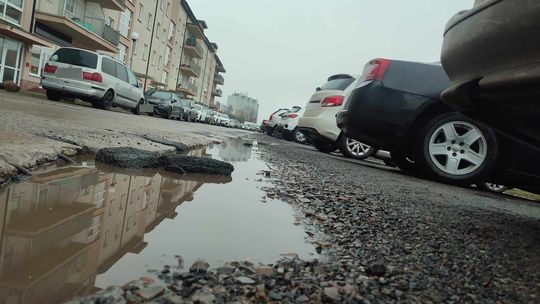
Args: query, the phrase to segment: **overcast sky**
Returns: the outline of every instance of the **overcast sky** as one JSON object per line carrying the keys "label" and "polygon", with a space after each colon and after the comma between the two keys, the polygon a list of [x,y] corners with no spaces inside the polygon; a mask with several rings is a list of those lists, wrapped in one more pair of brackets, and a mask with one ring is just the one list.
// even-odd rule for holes
{"label": "overcast sky", "polygon": [[227,71],[221,102],[226,102],[227,96],[235,92],[245,92],[260,101],[259,122],[266,118],[277,108],[298,105],[304,107],[317,86],[321,86],[330,75],[341,73],[360,74],[366,62],[376,57],[427,62],[439,61],[443,30],[448,20],[458,11],[472,7],[473,0],[307,0],[187,0],[198,18],[207,21],[209,28],[206,33],[210,40],[219,44],[218,53]]}

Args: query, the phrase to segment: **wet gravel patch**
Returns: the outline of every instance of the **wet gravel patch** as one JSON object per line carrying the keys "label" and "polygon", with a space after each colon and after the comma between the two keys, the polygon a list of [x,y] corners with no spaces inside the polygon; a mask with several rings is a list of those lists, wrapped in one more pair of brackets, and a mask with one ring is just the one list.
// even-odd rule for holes
{"label": "wet gravel patch", "polygon": [[271,164],[275,187],[267,190],[269,196],[279,198],[292,204],[306,215],[306,224],[318,227],[327,237],[327,241],[332,245],[322,251],[341,272],[332,279],[340,284],[349,284],[355,288],[355,302],[402,302],[495,303],[508,302],[531,303],[540,301],[540,221],[511,215],[501,212],[474,207],[476,199],[491,199],[472,195],[470,190],[414,179],[403,175],[334,159],[314,151],[286,146],[269,146],[263,148],[262,158]]}
{"label": "wet gravel patch", "polygon": [[177,266],[166,266],[122,287],[112,287],[100,294],[70,303],[314,303],[538,303],[540,295],[540,221],[474,206],[476,200],[490,201],[498,198],[476,195],[468,189],[447,186],[413,178],[394,172],[354,164],[306,149],[260,137],[270,145],[259,145],[262,158],[268,162],[269,170],[260,173],[262,179],[270,179],[274,185],[265,189],[267,197],[280,199],[289,203],[298,211],[298,223],[304,225],[307,233],[321,255],[319,260],[301,261],[293,252],[274,264],[260,265],[249,262],[231,262],[211,270],[205,261],[198,261],[186,271]]}

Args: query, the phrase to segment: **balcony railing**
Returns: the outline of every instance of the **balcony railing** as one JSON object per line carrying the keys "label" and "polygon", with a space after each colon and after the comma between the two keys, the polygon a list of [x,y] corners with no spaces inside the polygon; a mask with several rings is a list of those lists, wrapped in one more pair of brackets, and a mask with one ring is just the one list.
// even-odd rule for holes
{"label": "balcony railing", "polygon": [[188,82],[184,84],[181,84],[178,89],[183,92],[187,94],[187,95],[191,95],[196,96],[198,92],[198,86],[195,84]]}
{"label": "balcony railing", "polygon": [[65,18],[71,21],[84,29],[93,33],[114,45],[115,46],[119,46],[119,41],[120,33],[108,25],[106,21],[101,18],[97,13],[93,12],[89,6],[85,1],[77,0],[37,0],[36,11]]}
{"label": "balcony railing", "polygon": [[220,89],[214,89],[212,92],[213,95],[221,97],[222,95],[222,90]]}
{"label": "balcony railing", "polygon": [[214,78],[214,80],[215,82],[220,84],[224,84],[224,77],[222,75],[216,74]]}
{"label": "balcony railing", "polygon": [[182,63],[181,65],[181,69],[182,67],[185,68],[190,69],[196,76],[200,76],[202,68],[201,67],[199,64],[192,62],[188,62],[186,63]]}
{"label": "balcony railing", "polygon": [[198,89],[199,90],[197,85],[193,83],[187,83],[187,87],[188,89],[196,94],[198,93]]}
{"label": "balcony railing", "polygon": [[197,44],[197,40],[195,37],[191,37],[187,39],[185,45],[194,49],[198,52],[200,58],[201,57],[202,59],[202,55],[204,54],[204,49]]}

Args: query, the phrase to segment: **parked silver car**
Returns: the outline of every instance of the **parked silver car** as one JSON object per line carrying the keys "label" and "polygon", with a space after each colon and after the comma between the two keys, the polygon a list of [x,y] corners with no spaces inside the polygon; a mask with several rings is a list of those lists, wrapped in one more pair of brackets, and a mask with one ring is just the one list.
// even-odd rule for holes
{"label": "parked silver car", "polygon": [[144,93],[134,73],[122,63],[109,56],[81,49],[64,47],[57,50],[46,64],[44,68],[41,84],[46,91],[48,99],[57,101],[64,97],[79,98],[85,101],[91,102],[93,107],[108,110],[115,106],[130,109],[138,115],[140,109],[140,105],[144,103]]}

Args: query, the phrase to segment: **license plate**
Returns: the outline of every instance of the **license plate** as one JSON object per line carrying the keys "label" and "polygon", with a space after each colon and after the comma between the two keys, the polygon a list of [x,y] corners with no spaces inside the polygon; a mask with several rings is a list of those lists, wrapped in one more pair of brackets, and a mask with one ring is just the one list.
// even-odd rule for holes
{"label": "license plate", "polygon": [[80,68],[59,68],[57,74],[58,76],[62,78],[73,79],[81,79],[82,77],[82,69]]}
{"label": "license plate", "polygon": [[154,106],[150,104],[142,104],[139,106],[140,112],[145,113],[153,113],[154,109]]}

